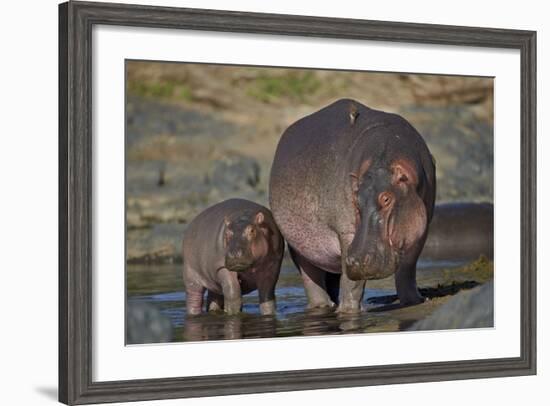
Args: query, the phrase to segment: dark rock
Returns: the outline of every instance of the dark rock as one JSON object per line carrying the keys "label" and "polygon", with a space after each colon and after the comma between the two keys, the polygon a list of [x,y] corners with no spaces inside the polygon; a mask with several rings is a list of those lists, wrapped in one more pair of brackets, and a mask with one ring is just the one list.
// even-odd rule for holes
{"label": "dark rock", "polygon": [[126,344],[142,344],[151,343],[168,342],[172,340],[172,327],[170,319],[164,315],[153,305],[149,303],[128,301],[126,309]]}
{"label": "dark rock", "polygon": [[152,228],[141,230],[134,230],[128,233],[126,253],[127,262],[131,264],[140,263],[166,263],[181,262],[181,249],[184,231],[186,226],[185,224],[155,224]]}
{"label": "dark rock", "polygon": [[175,136],[221,138],[229,136],[237,131],[235,126],[213,115],[190,109],[184,108],[176,104],[150,100],[130,95],[127,106],[127,118],[126,139],[128,146],[132,146],[141,139],[160,134],[170,134]]}
{"label": "dark rock", "polygon": [[475,328],[492,327],[494,324],[494,285],[492,280],[483,285],[475,288],[469,291],[462,291],[457,294],[428,317],[415,323],[409,330],[433,330]]}
{"label": "dark rock", "polygon": [[493,131],[491,123],[480,120],[472,110],[459,105],[451,105],[446,107],[424,106],[410,106],[402,109],[400,113],[412,123],[423,136],[436,160],[437,184],[437,202],[446,202],[459,200],[476,202],[493,200]]}
{"label": "dark rock", "polygon": [[212,173],[207,179],[207,183],[223,191],[233,191],[254,188],[258,185],[260,178],[260,166],[256,160],[250,157],[240,156],[236,155],[215,163]]}

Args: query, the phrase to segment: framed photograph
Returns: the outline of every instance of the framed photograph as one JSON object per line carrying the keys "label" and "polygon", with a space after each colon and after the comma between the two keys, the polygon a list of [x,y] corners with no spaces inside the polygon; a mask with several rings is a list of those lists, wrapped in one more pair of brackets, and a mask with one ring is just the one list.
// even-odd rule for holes
{"label": "framed photograph", "polygon": [[536,186],[536,32],[526,31],[99,3],[70,2],[59,5],[59,401],[69,404],[146,400],[524,375],[536,374]]}

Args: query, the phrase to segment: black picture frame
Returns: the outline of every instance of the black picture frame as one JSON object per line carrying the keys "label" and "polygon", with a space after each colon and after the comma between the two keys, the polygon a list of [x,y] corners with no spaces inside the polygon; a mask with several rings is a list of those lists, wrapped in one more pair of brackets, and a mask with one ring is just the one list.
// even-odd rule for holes
{"label": "black picture frame", "polygon": [[[536,32],[532,31],[467,27],[237,12],[69,1],[59,5],[59,401],[68,404],[79,404],[223,395],[435,381],[526,375],[536,374]],[[91,96],[92,28],[95,24],[300,36],[517,49],[521,56],[521,293],[521,354],[516,358],[484,359],[460,361],[256,373],[102,382],[92,381],[92,234],[92,101]]]}

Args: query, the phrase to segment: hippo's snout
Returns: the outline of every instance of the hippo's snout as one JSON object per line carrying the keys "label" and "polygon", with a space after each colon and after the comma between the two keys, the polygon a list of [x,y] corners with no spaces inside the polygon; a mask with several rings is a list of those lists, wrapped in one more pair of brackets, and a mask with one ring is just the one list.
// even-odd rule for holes
{"label": "hippo's snout", "polygon": [[241,259],[243,256],[243,251],[239,249],[240,250],[233,251],[228,253],[228,257],[230,258],[237,259]]}
{"label": "hippo's snout", "polygon": [[228,253],[225,259],[225,265],[228,270],[233,271],[243,271],[249,268],[253,265],[253,260],[244,255],[244,253],[240,250]]}
{"label": "hippo's snout", "polygon": [[393,256],[382,256],[374,254],[367,254],[361,259],[350,255],[346,260],[346,272],[348,277],[352,280],[358,280],[381,279],[393,274],[397,268],[397,262]]}

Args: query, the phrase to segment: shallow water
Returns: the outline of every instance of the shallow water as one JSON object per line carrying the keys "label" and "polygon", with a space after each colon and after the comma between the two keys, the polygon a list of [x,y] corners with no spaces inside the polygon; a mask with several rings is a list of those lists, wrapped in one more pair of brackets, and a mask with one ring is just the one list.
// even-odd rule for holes
{"label": "shallow water", "polygon": [[[338,315],[334,311],[322,310],[307,310],[307,300],[298,271],[290,266],[283,267],[276,291],[277,305],[277,316],[260,316],[259,311],[257,291],[243,296],[243,313],[237,316],[228,316],[220,312],[204,314],[187,318],[185,304],[185,294],[181,274],[181,265],[128,265],[127,274],[127,284],[128,292],[127,301],[128,321],[127,344],[173,341],[192,341],[320,335],[354,333],[399,331],[406,329],[416,321],[426,316],[433,306],[415,306],[405,312],[393,304],[395,300],[395,291],[393,285],[393,277],[378,281],[369,281],[365,292],[363,305],[369,310],[356,315]],[[442,263],[424,261],[419,263],[418,276],[419,286],[441,279],[441,268],[450,269],[463,265],[465,261],[449,261]]]}

